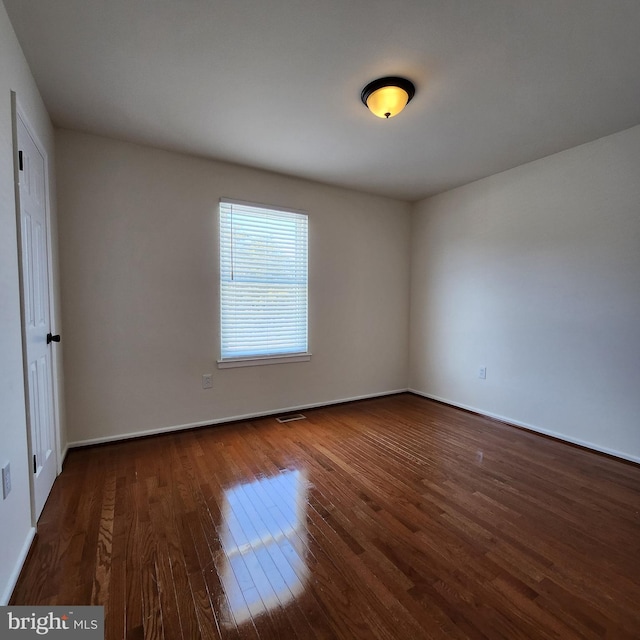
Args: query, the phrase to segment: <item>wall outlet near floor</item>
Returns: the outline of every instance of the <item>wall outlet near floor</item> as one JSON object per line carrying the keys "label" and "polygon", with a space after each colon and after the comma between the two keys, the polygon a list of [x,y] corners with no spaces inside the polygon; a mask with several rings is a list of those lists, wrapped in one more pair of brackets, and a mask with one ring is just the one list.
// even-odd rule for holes
{"label": "wall outlet near floor", "polygon": [[479,368],[478,373],[478,377],[481,379],[486,379],[487,371],[487,370],[486,366],[483,366]]}
{"label": "wall outlet near floor", "polygon": [[2,469],[2,487],[3,499],[7,498],[11,490],[11,484],[10,465],[8,462]]}
{"label": "wall outlet near floor", "polygon": [[212,374],[208,373],[209,374],[203,374],[202,377],[202,388],[205,389],[211,389],[213,385],[212,382]]}

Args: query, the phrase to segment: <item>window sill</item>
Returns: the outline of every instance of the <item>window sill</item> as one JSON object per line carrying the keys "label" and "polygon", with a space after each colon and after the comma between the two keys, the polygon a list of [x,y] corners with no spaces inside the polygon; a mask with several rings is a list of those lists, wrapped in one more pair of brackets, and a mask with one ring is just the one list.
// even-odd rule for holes
{"label": "window sill", "polygon": [[298,353],[300,354],[266,356],[262,357],[234,358],[219,360],[217,362],[218,369],[254,366],[268,365],[286,363],[310,361],[312,353]]}

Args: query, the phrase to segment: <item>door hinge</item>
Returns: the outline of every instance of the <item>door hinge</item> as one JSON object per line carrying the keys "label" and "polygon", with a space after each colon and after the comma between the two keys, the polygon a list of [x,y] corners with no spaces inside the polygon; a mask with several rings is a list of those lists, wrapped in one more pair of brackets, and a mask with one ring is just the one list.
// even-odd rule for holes
{"label": "door hinge", "polygon": [[34,454],[33,457],[33,470],[34,474],[37,473],[37,463],[36,454]]}
{"label": "door hinge", "polygon": [[22,171],[23,171],[23,154],[22,150],[19,150],[19,170]]}

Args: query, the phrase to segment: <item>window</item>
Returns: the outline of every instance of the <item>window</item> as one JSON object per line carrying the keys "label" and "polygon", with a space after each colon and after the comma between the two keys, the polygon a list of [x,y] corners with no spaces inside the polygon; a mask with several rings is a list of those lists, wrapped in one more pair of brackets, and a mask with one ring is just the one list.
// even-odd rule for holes
{"label": "window", "polygon": [[290,361],[308,360],[307,266],[308,244],[308,214],[227,200],[220,200],[220,282],[221,352],[220,367]]}

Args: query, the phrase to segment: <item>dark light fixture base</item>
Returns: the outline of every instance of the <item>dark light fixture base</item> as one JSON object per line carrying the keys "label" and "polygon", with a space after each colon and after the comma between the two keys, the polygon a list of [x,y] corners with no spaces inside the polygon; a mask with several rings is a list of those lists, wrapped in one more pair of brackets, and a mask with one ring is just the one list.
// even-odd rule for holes
{"label": "dark light fixture base", "polygon": [[410,81],[401,77],[390,76],[388,77],[380,78],[371,82],[364,87],[361,93],[361,99],[364,105],[367,106],[367,100],[372,93],[384,87],[393,86],[398,87],[406,91],[408,96],[407,105],[415,95],[415,85]]}

